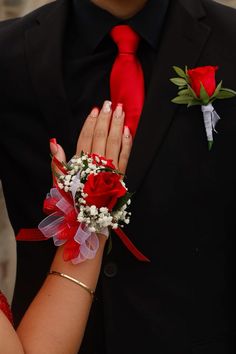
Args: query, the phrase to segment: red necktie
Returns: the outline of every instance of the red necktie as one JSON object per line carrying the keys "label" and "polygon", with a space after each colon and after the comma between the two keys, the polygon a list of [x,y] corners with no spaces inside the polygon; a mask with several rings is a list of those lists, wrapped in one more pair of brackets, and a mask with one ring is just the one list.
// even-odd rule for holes
{"label": "red necktie", "polygon": [[144,102],[144,80],[142,68],[136,54],[140,39],[139,35],[126,25],[118,25],[111,30],[111,36],[118,48],[118,54],[113,65],[110,78],[111,99],[114,107],[119,103],[123,103],[125,115],[125,123],[129,128],[133,137],[134,137],[142,110]]}

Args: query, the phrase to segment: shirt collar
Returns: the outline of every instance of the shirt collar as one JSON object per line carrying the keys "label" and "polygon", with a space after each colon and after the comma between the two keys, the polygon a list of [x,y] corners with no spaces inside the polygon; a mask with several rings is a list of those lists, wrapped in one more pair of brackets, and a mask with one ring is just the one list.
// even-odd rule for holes
{"label": "shirt collar", "polygon": [[148,0],[147,3],[143,9],[130,19],[124,21],[116,17],[92,3],[90,0],[73,0],[73,4],[75,17],[74,18],[79,37],[82,37],[85,44],[89,51],[93,52],[103,39],[110,31],[115,26],[122,23],[130,25],[142,38],[147,41],[150,46],[156,49],[158,44],[161,31],[165,18],[170,0]]}

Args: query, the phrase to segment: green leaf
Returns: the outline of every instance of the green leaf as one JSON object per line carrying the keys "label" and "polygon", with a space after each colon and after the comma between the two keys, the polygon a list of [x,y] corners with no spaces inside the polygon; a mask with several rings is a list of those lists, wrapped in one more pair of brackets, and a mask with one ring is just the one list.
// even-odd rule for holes
{"label": "green leaf", "polygon": [[197,100],[199,100],[199,98],[196,94],[195,92],[190,85],[188,85],[188,89],[189,89],[193,97]]}
{"label": "green leaf", "polygon": [[186,86],[187,84],[186,80],[181,78],[171,78],[170,81],[176,85],[179,86]]}
{"label": "green leaf", "polygon": [[190,93],[189,89],[181,89],[178,93],[179,96],[187,96],[192,97],[191,92]]}
{"label": "green leaf", "polygon": [[119,198],[113,210],[115,211],[121,209],[122,206],[127,203],[130,198],[131,200],[131,198],[133,194],[134,193],[127,192],[123,197]]}
{"label": "green leaf", "polygon": [[216,88],[215,92],[214,93],[211,97],[212,98],[218,97],[217,96],[219,93],[222,87],[222,81],[221,81]]}
{"label": "green leaf", "polygon": [[205,89],[202,83],[201,84],[200,94],[200,98],[205,106],[206,105],[209,103],[209,98],[208,94]]}
{"label": "green leaf", "polygon": [[186,79],[187,77],[184,71],[180,68],[176,66],[173,66],[174,71],[178,74],[176,75],[178,75],[182,78]]}
{"label": "green leaf", "polygon": [[188,108],[192,106],[201,105],[201,102],[198,100],[193,99],[188,105]]}
{"label": "green leaf", "polygon": [[52,172],[54,176],[58,179],[60,179],[58,178],[62,175],[58,173],[53,169]]}
{"label": "green leaf", "polygon": [[109,235],[108,242],[107,250],[107,254],[108,256],[111,252],[112,248],[112,239],[111,235]]}
{"label": "green leaf", "polygon": [[210,104],[211,104],[218,98],[216,97],[211,97],[209,103]]}
{"label": "green leaf", "polygon": [[219,99],[225,99],[232,98],[236,96],[235,93],[229,91],[221,90],[218,94],[216,98]]}
{"label": "green leaf", "polygon": [[63,161],[61,161],[61,163],[65,169],[70,170],[73,168],[71,167],[69,167],[71,166],[67,163]]}
{"label": "green leaf", "polygon": [[177,96],[179,97],[175,97],[174,100],[173,98],[171,102],[173,103],[180,104],[189,104],[192,100],[193,99],[189,96]]}
{"label": "green leaf", "polygon": [[221,88],[222,91],[225,91],[230,92],[235,95],[236,95],[236,91],[235,91],[231,89],[225,88]]}

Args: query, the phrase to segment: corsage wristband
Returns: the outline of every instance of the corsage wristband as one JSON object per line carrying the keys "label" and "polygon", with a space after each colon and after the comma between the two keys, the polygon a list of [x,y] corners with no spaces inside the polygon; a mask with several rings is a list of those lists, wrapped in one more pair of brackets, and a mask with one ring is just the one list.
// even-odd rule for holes
{"label": "corsage wristband", "polygon": [[111,161],[96,154],[86,154],[82,153],[81,156],[74,156],[67,164],[63,164],[53,157],[53,163],[60,172],[54,173],[54,185],[44,202],[44,212],[49,215],[38,225],[38,230],[22,229],[17,236],[17,241],[36,240],[42,240],[53,238],[54,244],[58,246],[64,245],[63,256],[64,260],[76,264],[95,257],[99,244],[97,233],[100,233],[108,237],[112,229],[137,259],[141,261],[149,261],[134,245],[125,234],[122,229],[124,225],[129,223],[131,214],[128,210],[131,200],[131,195],[128,191],[123,180],[122,175],[115,167]]}

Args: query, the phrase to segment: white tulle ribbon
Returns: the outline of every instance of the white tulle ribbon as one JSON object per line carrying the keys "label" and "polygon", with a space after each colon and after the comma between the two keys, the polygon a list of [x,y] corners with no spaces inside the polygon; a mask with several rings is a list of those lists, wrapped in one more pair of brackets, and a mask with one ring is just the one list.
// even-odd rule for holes
{"label": "white tulle ribbon", "polygon": [[201,107],[203,113],[204,123],[206,131],[207,138],[209,145],[210,148],[213,142],[213,134],[214,130],[216,133],[216,129],[215,128],[217,123],[220,119],[219,115],[217,113],[214,108],[212,104],[209,104],[205,106],[203,104]]}
{"label": "white tulle ribbon", "polygon": [[70,213],[73,209],[73,206],[64,198],[63,197],[56,188],[52,188],[47,196],[47,198],[51,198],[57,200],[56,207],[62,212],[55,212],[44,219],[42,220],[38,226],[39,229],[43,234],[46,238],[53,238],[54,243],[56,246],[60,246],[64,244],[67,240],[61,240],[58,236],[62,231],[62,225],[65,224],[65,216]]}
{"label": "white tulle ribbon", "polygon": [[[88,228],[87,227],[83,228],[82,229],[81,224],[78,229],[74,238],[74,240],[80,244],[80,252],[77,258],[73,259],[72,262],[73,264],[77,264],[82,262],[87,259],[93,259],[95,256],[99,247],[99,241],[97,236],[95,232],[90,232]],[[108,238],[109,234],[108,228],[104,228],[101,233],[106,236],[107,236]]]}
{"label": "white tulle ribbon", "polygon": [[[53,213],[40,222],[38,226],[39,229],[46,238],[53,238],[55,246],[61,246],[68,241],[64,239],[60,239],[60,235],[63,231],[63,224],[66,230],[67,226],[66,216],[74,210],[74,206],[71,205],[60,193],[57,188],[52,188],[48,194],[47,198],[51,198],[57,201],[55,205],[60,210]],[[97,236],[95,232],[91,232],[88,227],[78,223],[78,228],[74,236],[74,241],[79,244],[79,253],[78,257],[74,258],[72,261],[73,264],[77,264],[82,262],[88,259],[94,258],[96,254],[99,247],[99,241]],[[76,177],[72,186],[72,191],[73,201],[75,205],[75,196],[77,187],[80,182],[79,172]],[[108,228],[105,228],[100,232],[104,235],[108,237],[109,233]]]}

